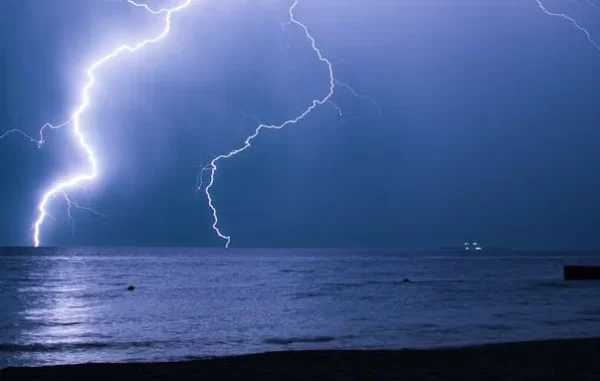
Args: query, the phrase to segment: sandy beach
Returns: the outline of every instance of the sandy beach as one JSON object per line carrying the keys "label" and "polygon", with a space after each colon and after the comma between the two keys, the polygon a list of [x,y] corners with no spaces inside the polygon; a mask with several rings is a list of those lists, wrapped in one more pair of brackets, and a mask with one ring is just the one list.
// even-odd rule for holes
{"label": "sandy beach", "polygon": [[32,368],[6,368],[0,372],[0,381],[27,380],[234,380],[365,380],[553,380],[600,380],[600,339],[574,339],[500,344],[447,349],[383,351],[371,350],[341,351],[332,350],[318,351],[291,351],[166,363],[92,364],[72,365]]}

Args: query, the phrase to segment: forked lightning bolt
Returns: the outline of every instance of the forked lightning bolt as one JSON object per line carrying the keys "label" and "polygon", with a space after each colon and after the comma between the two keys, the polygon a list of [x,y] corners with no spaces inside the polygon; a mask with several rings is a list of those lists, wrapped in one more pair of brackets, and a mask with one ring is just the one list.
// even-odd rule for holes
{"label": "forked lightning bolt", "polygon": [[542,11],[549,16],[562,18],[572,23],[575,27],[586,35],[587,39],[596,49],[600,51],[600,44],[595,41],[592,37],[589,31],[578,23],[575,19],[563,13],[557,13],[549,11],[542,2],[541,0],[534,0]]}
{"label": "forked lightning bolt", "polygon": [[81,90],[81,101],[67,122],[56,126],[46,123],[39,132],[39,139],[36,139],[22,131],[17,129],[10,130],[0,136],[1,139],[11,133],[18,133],[41,147],[45,141],[43,133],[46,128],[59,128],[68,125],[72,126],[72,133],[80,148],[85,154],[89,163],[87,170],[56,181],[45,191],[37,206],[38,216],[33,225],[33,243],[37,248],[40,244],[40,229],[48,214],[46,209],[49,202],[57,196],[63,195],[68,204],[69,218],[72,206],[99,214],[91,209],[82,207],[68,198],[67,191],[81,186],[85,183],[94,180],[98,174],[98,161],[92,145],[87,139],[80,122],[81,115],[90,107],[90,91],[96,82],[95,72],[108,62],[127,52],[133,53],[148,45],[161,41],[171,32],[171,14],[182,11],[190,5],[193,0],[184,0],[177,6],[170,8],[163,8],[155,10],[144,4],[131,0],[123,0],[136,7],[142,8],[151,13],[157,15],[164,14],[165,24],[160,34],[154,37],[143,40],[134,45],[123,44],[94,62],[87,69],[87,82]]}
{"label": "forked lightning bolt", "polygon": [[[22,130],[13,128],[0,135],[0,140],[12,134],[18,134],[40,147],[45,143],[44,133],[46,129],[57,129],[68,125],[72,127],[71,131],[80,149],[85,153],[88,163],[87,170],[56,181],[44,192],[37,206],[38,216],[33,225],[33,243],[37,248],[40,244],[40,230],[46,218],[50,216],[47,211],[48,203],[57,196],[62,195],[67,203],[67,214],[72,222],[71,210],[76,208],[94,213],[100,216],[105,216],[94,210],[80,205],[69,198],[67,191],[80,187],[97,178],[99,165],[93,147],[86,137],[82,128],[80,120],[82,115],[91,105],[90,92],[96,82],[95,72],[105,64],[126,52],[133,53],[149,45],[160,41],[167,37],[171,29],[171,15],[188,7],[194,0],[181,0],[180,5],[170,8],[153,9],[146,4],[137,2],[133,0],[123,0],[131,5],[142,9],[154,15],[165,15],[165,24],[161,33],[154,37],[143,40],[134,45],[121,45],[106,55],[101,57],[90,65],[87,69],[87,81],[81,90],[81,100],[68,121],[57,125],[44,124],[38,132],[39,138],[35,138]],[[292,124],[296,124],[303,119],[320,104],[329,103],[342,115],[342,110],[331,100],[336,84],[345,87],[355,96],[369,101],[381,109],[373,99],[360,95],[350,86],[335,79],[331,61],[324,57],[307,27],[295,18],[294,11],[299,1],[294,0],[288,10],[289,16],[289,24],[298,26],[302,29],[312,48],[320,61],[326,64],[329,75],[329,90],[323,98],[313,100],[308,108],[301,114],[278,125],[259,124],[252,135],[248,136],[243,146],[228,153],[217,156],[213,155],[209,165],[203,168],[198,177],[197,190],[202,189],[205,173],[209,172],[209,181],[205,191],[213,218],[212,227],[219,237],[226,240],[226,248],[230,243],[230,237],[222,233],[218,227],[218,216],[210,192],[215,180],[214,176],[217,169],[217,162],[234,156],[250,147],[253,139],[257,137],[262,129],[280,129]]]}
{"label": "forked lightning bolt", "polygon": [[217,167],[218,162],[232,157],[242,152],[251,147],[251,143],[260,133],[264,129],[281,129],[289,125],[295,124],[302,120],[318,106],[328,102],[333,95],[336,83],[333,71],[333,66],[330,60],[325,57],[317,46],[316,42],[306,25],[296,19],[294,13],[299,1],[295,0],[288,10],[290,22],[303,30],[306,37],[309,41],[312,49],[316,54],[319,60],[324,63],[327,67],[329,75],[329,88],[327,93],[320,99],[314,99],[306,110],[295,118],[289,119],[278,125],[259,124],[251,135],[246,138],[242,146],[227,153],[219,155],[212,159],[208,165],[202,170],[202,174],[207,171],[209,172],[209,179],[208,184],[205,189],[205,193],[207,198],[209,207],[212,211],[213,221],[212,227],[215,232],[221,239],[225,240],[225,247],[228,248],[231,241],[231,237],[223,233],[218,226],[219,221],[217,210],[214,204],[210,191],[214,184]]}

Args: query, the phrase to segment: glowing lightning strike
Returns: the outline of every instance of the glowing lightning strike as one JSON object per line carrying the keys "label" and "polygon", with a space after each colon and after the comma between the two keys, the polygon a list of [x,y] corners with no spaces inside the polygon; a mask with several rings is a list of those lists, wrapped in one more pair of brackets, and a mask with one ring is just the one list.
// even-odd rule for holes
{"label": "glowing lightning strike", "polygon": [[588,30],[580,25],[576,20],[569,16],[563,13],[556,13],[548,11],[546,7],[543,4],[541,0],[534,0],[538,5],[541,10],[546,14],[550,16],[562,18],[571,22],[574,26],[585,34],[588,40],[596,49],[600,51],[600,46],[591,36]]}
{"label": "glowing lightning strike", "polygon": [[[150,44],[158,42],[165,38],[170,33],[171,27],[171,14],[184,10],[191,4],[193,0],[186,0],[180,5],[176,7],[166,9],[154,10],[144,4],[138,3],[132,0],[124,0],[128,3],[134,6],[143,8],[153,14],[160,14],[165,13],[165,26],[162,32],[158,36],[139,42],[133,46],[127,45],[121,45],[113,51],[97,60],[88,67],[87,72],[88,81],[83,88],[81,94],[81,102],[72,115],[70,120],[73,126],[73,133],[81,148],[85,153],[89,162],[89,171],[75,174],[73,176],[64,180],[60,180],[51,185],[44,193],[38,205],[38,217],[33,226],[33,239],[35,247],[38,247],[40,243],[39,237],[40,233],[40,228],[48,214],[46,208],[49,201],[59,194],[64,194],[69,189],[81,186],[82,183],[94,180],[98,174],[98,163],[93,148],[87,140],[81,129],[80,118],[89,106],[90,102],[89,93],[96,81],[94,73],[99,68],[122,53],[127,52],[135,52]],[[70,202],[68,206],[76,205]]]}
{"label": "glowing lightning strike", "polygon": [[294,10],[298,4],[298,0],[295,0],[288,10],[290,22],[302,28],[305,34],[306,38],[310,41],[311,47],[317,55],[319,60],[327,65],[329,74],[329,91],[323,98],[313,100],[310,106],[302,113],[296,117],[285,121],[281,124],[277,125],[258,124],[253,134],[247,137],[242,147],[232,150],[226,154],[222,154],[212,159],[205,169],[210,172],[209,182],[205,189],[209,207],[212,211],[213,219],[212,227],[216,234],[222,239],[226,241],[225,246],[227,249],[231,241],[231,237],[222,233],[218,226],[218,218],[217,211],[214,205],[210,190],[214,184],[214,176],[217,169],[216,162],[230,158],[242,152],[251,147],[251,143],[259,134],[262,129],[281,129],[289,125],[295,124],[302,120],[318,106],[328,102],[332,96],[334,92],[336,81],[333,72],[333,67],[331,61],[324,57],[320,49],[316,46],[316,42],[306,25],[297,20],[294,15]]}

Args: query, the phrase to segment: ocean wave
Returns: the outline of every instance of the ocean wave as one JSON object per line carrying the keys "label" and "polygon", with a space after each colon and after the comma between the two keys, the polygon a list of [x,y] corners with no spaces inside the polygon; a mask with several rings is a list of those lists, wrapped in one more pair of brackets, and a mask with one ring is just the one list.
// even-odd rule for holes
{"label": "ocean wave", "polygon": [[585,310],[581,311],[582,314],[590,316],[600,316],[600,309],[591,309],[589,310]]}
{"label": "ocean wave", "polygon": [[373,274],[371,275],[376,276],[397,276],[398,274],[397,272],[389,271],[375,271],[371,273]]}
{"label": "ocean wave", "polygon": [[323,286],[327,287],[331,289],[338,290],[336,289],[357,288],[363,287],[368,284],[365,282],[357,283],[343,282],[337,283],[333,283],[327,282],[329,283],[323,283]]}
{"label": "ocean wave", "polygon": [[49,327],[60,327],[73,326],[83,324],[83,322],[79,321],[62,322],[58,321],[45,320],[43,321],[30,321],[34,326]]}
{"label": "ocean wave", "polygon": [[596,323],[600,322],[600,316],[596,317],[587,317],[579,319],[579,321],[585,322],[589,322]]}
{"label": "ocean wave", "polygon": [[324,293],[320,292],[299,292],[291,295],[292,298],[295,299],[302,299],[317,298],[325,295]]}
{"label": "ocean wave", "polygon": [[513,329],[514,328],[507,324],[480,324],[476,327],[486,330],[493,331],[509,331]]}
{"label": "ocean wave", "polygon": [[566,326],[570,326],[577,325],[577,323],[596,323],[600,322],[600,316],[592,316],[588,315],[570,319],[556,320],[545,320],[541,322],[545,325],[553,327]]}
{"label": "ocean wave", "polygon": [[493,316],[497,318],[505,318],[520,317],[527,316],[527,313],[519,311],[505,311],[507,312],[502,312],[494,313]]}
{"label": "ocean wave", "polygon": [[436,324],[430,323],[420,323],[422,324],[417,324],[417,326],[416,327],[420,329],[436,329],[440,327]]}
{"label": "ocean wave", "polygon": [[359,297],[360,300],[372,302],[379,300],[383,300],[390,299],[386,296],[374,295],[364,295]]}
{"label": "ocean wave", "polygon": [[313,269],[282,269],[278,272],[285,273],[294,273],[307,274],[311,274],[315,272],[315,270]]}
{"label": "ocean wave", "polygon": [[542,288],[561,289],[577,287],[577,285],[573,283],[562,281],[547,281],[543,282],[538,282],[537,285],[538,287]]}
{"label": "ocean wave", "polygon": [[400,279],[402,280],[376,280],[366,281],[365,284],[370,285],[390,285],[394,286],[403,285],[411,282],[410,280],[404,281],[404,279]]}
{"label": "ocean wave", "polygon": [[0,343],[0,352],[59,352],[71,350],[105,349],[103,348],[112,349],[145,348],[154,346],[161,343],[154,341],[143,341],[141,342],[88,342],[70,343],[66,342],[60,343],[31,343],[27,344],[5,343]]}
{"label": "ocean wave", "polygon": [[[389,280],[373,280],[365,281],[364,285],[365,284],[370,285],[402,286],[414,284],[425,285],[443,285],[445,284],[452,285],[461,284],[459,285],[471,284],[476,283],[489,284],[490,280],[472,279],[459,278],[423,279],[412,279],[408,277],[402,277],[397,279]],[[504,280],[495,279],[492,281],[496,282],[500,281],[503,282]]]}
{"label": "ocean wave", "polygon": [[307,337],[300,337],[278,338],[273,338],[265,339],[264,342],[266,344],[287,345],[297,343],[321,343],[330,342],[336,340],[336,337],[326,336],[312,336]]}

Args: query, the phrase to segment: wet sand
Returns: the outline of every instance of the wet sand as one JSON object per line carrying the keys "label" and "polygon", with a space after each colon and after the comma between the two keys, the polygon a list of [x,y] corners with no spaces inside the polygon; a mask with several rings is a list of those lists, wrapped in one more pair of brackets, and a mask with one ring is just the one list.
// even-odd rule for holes
{"label": "wet sand", "polygon": [[395,351],[357,350],[291,351],[166,363],[91,364],[30,368],[6,368],[0,372],[0,381],[24,380],[88,380],[92,381],[139,380],[258,380],[262,381],[279,380],[407,380],[465,381],[474,380],[574,380],[600,380],[600,339],[559,340],[486,345],[461,348],[426,350],[401,350]]}

